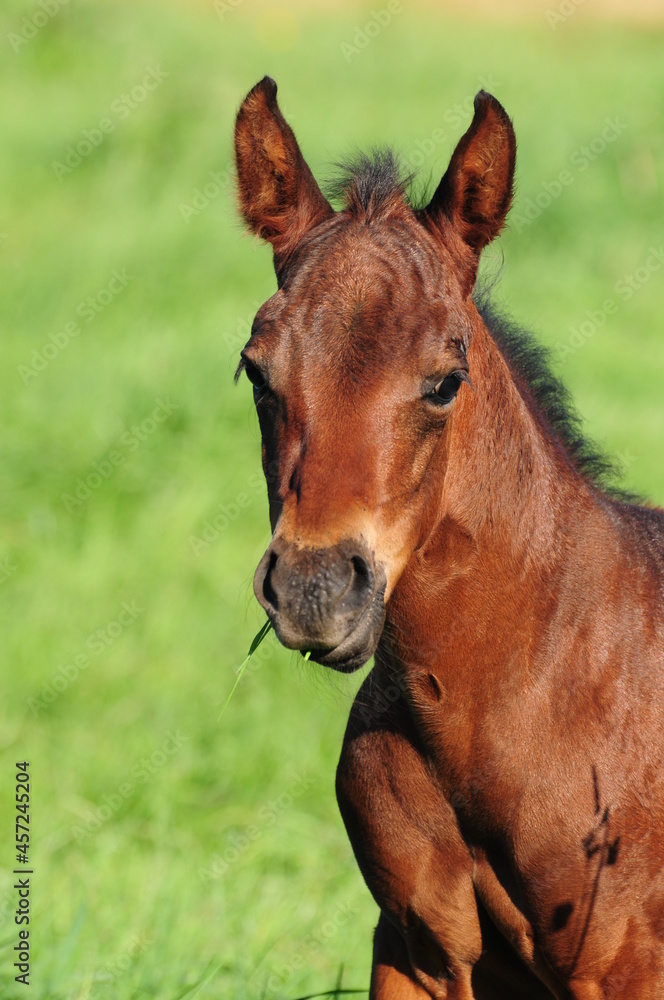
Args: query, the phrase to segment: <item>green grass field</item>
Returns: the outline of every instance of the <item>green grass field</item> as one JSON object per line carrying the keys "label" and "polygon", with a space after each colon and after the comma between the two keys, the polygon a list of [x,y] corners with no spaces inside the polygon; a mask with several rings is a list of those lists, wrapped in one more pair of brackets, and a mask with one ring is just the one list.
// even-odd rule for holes
{"label": "green grass field", "polygon": [[[236,217],[229,170],[233,116],[243,95],[266,71],[278,80],[281,103],[317,176],[355,147],[391,142],[424,177],[437,181],[469,119],[470,98],[482,86],[492,90],[513,117],[519,141],[518,188],[511,227],[485,259],[489,274],[502,269],[498,298],[551,347],[594,436],[624,460],[626,484],[664,502],[664,353],[662,260],[664,165],[662,30],[592,24],[581,11],[553,29],[541,15],[527,25],[461,21],[428,9],[406,8],[362,48],[353,41],[371,18],[370,4],[317,14],[252,3],[68,3],[34,25],[38,4],[4,0],[0,36],[1,457],[0,586],[3,667],[0,712],[0,993],[3,998],[294,998],[335,987],[366,987],[375,910],[352,857],[334,799],[334,769],[356,678],[342,681],[266,641],[221,720],[220,711],[261,616],[251,593],[252,574],[269,536],[256,421],[246,383],[234,389],[231,378],[254,311],[275,287],[269,251],[244,234]],[[31,988],[14,983],[14,762],[26,759],[31,769]]]}

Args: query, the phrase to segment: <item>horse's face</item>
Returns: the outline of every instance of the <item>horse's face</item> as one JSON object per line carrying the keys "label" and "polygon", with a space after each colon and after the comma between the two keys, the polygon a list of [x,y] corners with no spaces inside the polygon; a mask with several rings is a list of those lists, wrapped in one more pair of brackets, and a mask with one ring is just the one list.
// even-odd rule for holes
{"label": "horse's face", "polygon": [[[468,372],[467,352],[473,333],[468,301],[481,248],[502,225],[511,190],[513,147],[507,149],[500,194],[502,205],[490,225],[478,202],[477,190],[457,192],[447,173],[428,209],[416,214],[405,203],[398,185],[389,182],[390,164],[384,162],[383,197],[363,200],[361,176],[350,183],[345,211],[335,214],[317,187],[275,102],[276,86],[266,79],[253,90],[241,108],[236,129],[236,149],[241,201],[246,220],[273,244],[280,288],[259,311],[240,363],[253,385],[263,444],[263,457],[274,535],[255,575],[255,591],[284,646],[310,650],[317,661],[344,670],[354,669],[371,657],[382,631],[385,603],[413,552],[430,531],[438,514],[447,450],[447,429]],[[481,107],[484,119],[510,139],[509,122],[497,103],[486,96]],[[460,217],[459,199],[473,209],[473,218]]]}
{"label": "horse's face", "polygon": [[255,593],[270,615],[281,641],[294,648],[313,648],[315,657],[327,663],[351,665],[365,661],[373,652],[382,628],[384,603],[422,535],[426,510],[432,509],[432,492],[440,487],[439,467],[444,460],[443,434],[467,369],[466,351],[471,331],[457,281],[444,275],[434,241],[410,213],[411,219],[366,225],[338,218],[323,236],[302,247],[281,289],[259,310],[242,362],[252,383],[260,424],[274,538],[256,573]]}

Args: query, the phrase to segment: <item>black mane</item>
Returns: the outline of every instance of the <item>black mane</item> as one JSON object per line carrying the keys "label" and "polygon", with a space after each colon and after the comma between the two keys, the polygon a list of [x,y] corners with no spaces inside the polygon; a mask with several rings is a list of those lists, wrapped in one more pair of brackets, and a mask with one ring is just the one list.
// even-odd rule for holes
{"label": "black mane", "polygon": [[[612,498],[623,501],[640,499],[618,485],[621,474],[620,464],[603,452],[583,432],[581,419],[569,391],[552,370],[551,352],[537,341],[532,333],[520,327],[491,304],[487,290],[476,290],[473,297],[482,318],[513,373],[526,384],[544,421],[563,446],[570,461],[581,475]],[[356,216],[367,222],[391,211],[395,205],[405,203],[416,211],[429,201],[426,191],[422,190],[419,197],[413,197],[413,176],[405,171],[397,155],[389,148],[373,149],[370,154],[358,152],[346,162],[336,165],[337,177],[327,185],[328,196],[339,201]]]}
{"label": "black mane", "polygon": [[570,392],[553,370],[550,350],[538,342],[532,332],[522,328],[510,318],[504,315],[491,303],[487,292],[481,288],[474,291],[473,299],[484,322],[511,370],[528,387],[540,414],[563,446],[568,458],[581,475],[611,497],[623,501],[632,501],[640,498],[618,485],[623,471],[618,462],[599,448],[583,431],[582,420],[574,403]]}

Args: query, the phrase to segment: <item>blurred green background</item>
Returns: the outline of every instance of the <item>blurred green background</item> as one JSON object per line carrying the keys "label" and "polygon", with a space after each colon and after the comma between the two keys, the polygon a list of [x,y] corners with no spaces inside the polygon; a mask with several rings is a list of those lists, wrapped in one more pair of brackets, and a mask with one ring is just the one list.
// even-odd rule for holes
{"label": "blurred green background", "polygon": [[519,142],[518,183],[511,227],[485,258],[489,275],[501,274],[497,297],[550,346],[594,437],[623,459],[626,485],[664,502],[664,364],[663,297],[664,73],[661,26],[599,19],[583,8],[556,22],[539,3],[504,20],[406,4],[381,26],[367,4],[270,5],[253,2],[5,2],[0,30],[1,457],[0,586],[3,675],[0,707],[0,994],[9,999],[25,995],[14,982],[14,763],[27,758],[32,774],[32,987],[33,998],[297,997],[335,987],[367,987],[374,908],[353,860],[333,797],[334,768],[357,677],[345,680],[310,666],[267,639],[221,720],[220,711],[261,616],[250,583],[269,536],[256,421],[248,387],[231,379],[255,309],[275,288],[269,251],[244,234],[235,214],[230,158],[233,117],[243,95],[266,72],[277,78],[281,103],[317,176],[354,147],[390,143],[435,183],[470,118],[471,96],[484,85],[513,115]]}

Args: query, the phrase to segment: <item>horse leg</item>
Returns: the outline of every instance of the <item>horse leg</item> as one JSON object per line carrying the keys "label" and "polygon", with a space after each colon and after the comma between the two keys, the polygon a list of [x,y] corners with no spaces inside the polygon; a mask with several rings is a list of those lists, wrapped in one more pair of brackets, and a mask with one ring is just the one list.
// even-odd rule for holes
{"label": "horse leg", "polygon": [[478,908],[482,933],[482,955],[473,970],[472,983],[476,1000],[554,1000],[554,995],[546,985],[531,972],[500,932],[480,904]]}
{"label": "horse leg", "polygon": [[380,714],[380,725],[365,725],[362,688],[350,720],[337,773],[337,793],[340,809],[361,871],[383,914],[376,935],[372,995],[377,1000],[414,1000],[426,996],[439,1000],[474,1000],[470,976],[483,948],[472,877],[473,859],[459,831],[454,812],[435,783],[422,753],[416,747],[414,738],[401,727],[407,719],[397,705]]}
{"label": "horse leg", "polygon": [[554,1000],[551,993],[514,952],[478,903],[474,886],[475,863],[459,829],[455,813],[436,782],[412,730],[407,709],[399,697],[381,711],[371,708],[370,696],[376,692],[381,681],[371,674],[361,689],[352,710],[337,773],[337,794],[340,810],[362,874],[382,912],[375,935],[371,992],[371,1000],[417,1000],[428,997],[438,1000]]}
{"label": "horse leg", "polygon": [[[554,1000],[553,994],[531,974],[485,915],[482,920],[483,946],[482,954],[472,973],[472,984],[475,1000]],[[399,932],[392,927],[382,913],[374,937],[373,962],[370,995],[370,1000],[429,1000],[430,994],[413,979],[413,973],[405,943]],[[601,993],[587,993],[580,992],[577,1000],[604,1000]],[[619,994],[608,994],[616,998]]]}
{"label": "horse leg", "polygon": [[370,1000],[429,1000],[430,994],[413,980],[413,974],[405,944],[399,932],[391,926],[385,917],[381,914],[374,937],[373,959],[370,992]]}

